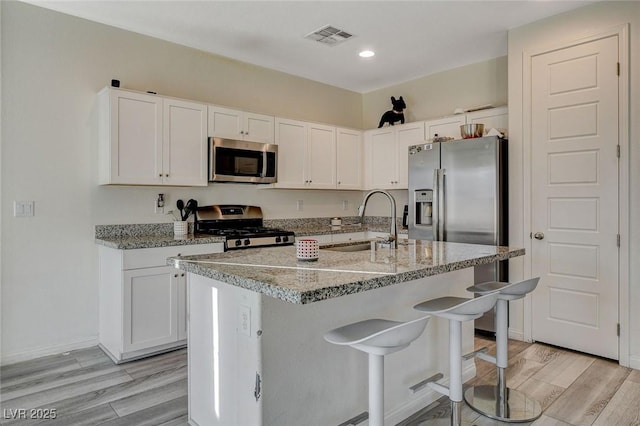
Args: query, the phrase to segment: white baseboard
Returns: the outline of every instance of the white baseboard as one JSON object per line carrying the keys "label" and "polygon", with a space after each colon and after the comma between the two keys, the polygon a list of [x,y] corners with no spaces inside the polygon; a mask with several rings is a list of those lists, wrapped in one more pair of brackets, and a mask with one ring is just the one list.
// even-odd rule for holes
{"label": "white baseboard", "polygon": [[[385,415],[385,424],[397,424],[434,402],[443,396],[443,395],[428,387],[426,387],[411,396],[405,403]],[[476,371],[475,362],[472,360],[463,364],[463,383],[475,377]],[[448,379],[438,382],[444,385],[448,385]],[[368,425],[368,421],[361,424],[363,426]]]}
{"label": "white baseboard", "polygon": [[27,351],[5,354],[0,355],[0,364],[2,366],[30,360],[45,356],[54,355],[74,350],[87,348],[98,345],[99,341],[97,336],[90,339],[39,348],[33,349]]}
{"label": "white baseboard", "polygon": [[635,369],[639,369],[640,371],[640,356],[636,355],[631,355],[629,358],[629,367]]}
{"label": "white baseboard", "polygon": [[524,341],[524,332],[521,330],[510,329],[508,331],[508,335],[509,339]]}

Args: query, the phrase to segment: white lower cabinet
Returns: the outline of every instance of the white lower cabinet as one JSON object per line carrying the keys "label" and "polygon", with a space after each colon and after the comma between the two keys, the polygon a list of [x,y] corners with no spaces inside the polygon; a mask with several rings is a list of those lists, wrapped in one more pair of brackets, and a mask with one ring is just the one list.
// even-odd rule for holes
{"label": "white lower cabinet", "polygon": [[223,252],[223,243],[170,247],[127,250],[118,250],[99,245],[99,294],[100,346],[116,363],[124,362],[186,345],[187,339],[186,277],[184,271],[166,265],[166,259],[173,256]]}

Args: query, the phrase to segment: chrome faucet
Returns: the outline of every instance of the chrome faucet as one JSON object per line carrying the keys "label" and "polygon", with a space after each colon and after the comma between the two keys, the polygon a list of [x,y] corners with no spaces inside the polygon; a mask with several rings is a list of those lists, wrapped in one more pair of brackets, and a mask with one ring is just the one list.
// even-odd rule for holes
{"label": "chrome faucet", "polygon": [[376,193],[380,193],[386,196],[390,202],[391,212],[391,219],[390,234],[388,238],[388,242],[393,244],[396,249],[398,246],[397,229],[396,204],[395,200],[391,194],[383,190],[375,189],[366,194],[361,205],[359,206],[358,213],[360,217],[362,223],[364,224],[364,218],[366,206],[369,199],[372,195]]}

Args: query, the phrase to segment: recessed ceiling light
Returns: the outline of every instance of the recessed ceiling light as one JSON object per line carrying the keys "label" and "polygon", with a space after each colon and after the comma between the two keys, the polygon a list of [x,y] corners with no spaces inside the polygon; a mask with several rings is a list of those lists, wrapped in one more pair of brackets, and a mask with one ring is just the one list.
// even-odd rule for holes
{"label": "recessed ceiling light", "polygon": [[359,53],[359,55],[360,57],[365,58],[369,58],[374,56],[375,54],[376,53],[370,50],[364,50]]}

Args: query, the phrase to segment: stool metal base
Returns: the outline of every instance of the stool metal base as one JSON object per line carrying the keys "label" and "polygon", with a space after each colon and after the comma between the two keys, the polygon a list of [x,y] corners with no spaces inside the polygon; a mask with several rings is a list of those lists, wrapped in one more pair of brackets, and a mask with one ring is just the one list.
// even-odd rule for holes
{"label": "stool metal base", "polygon": [[529,422],[533,421],[540,417],[542,413],[542,408],[539,402],[514,389],[506,388],[504,394],[503,402],[500,401],[499,390],[498,386],[488,385],[469,387],[464,394],[464,399],[471,408],[482,415],[497,420],[510,423]]}

